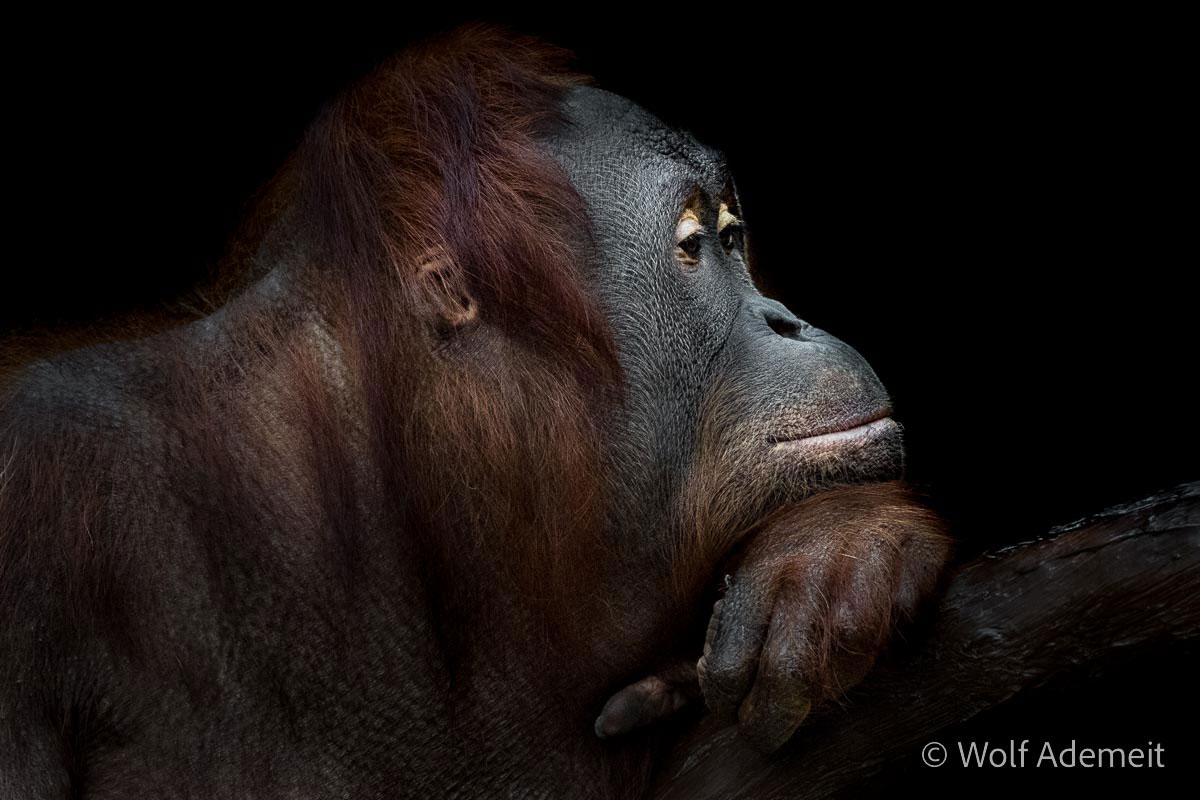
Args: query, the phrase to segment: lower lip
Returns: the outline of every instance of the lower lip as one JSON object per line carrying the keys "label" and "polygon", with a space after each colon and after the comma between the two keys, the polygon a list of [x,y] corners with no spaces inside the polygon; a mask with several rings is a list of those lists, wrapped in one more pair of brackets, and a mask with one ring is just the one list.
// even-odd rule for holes
{"label": "lower lip", "polygon": [[898,426],[891,417],[885,417],[863,425],[841,431],[781,442],[774,445],[773,451],[801,452],[838,449],[872,441],[895,431]]}

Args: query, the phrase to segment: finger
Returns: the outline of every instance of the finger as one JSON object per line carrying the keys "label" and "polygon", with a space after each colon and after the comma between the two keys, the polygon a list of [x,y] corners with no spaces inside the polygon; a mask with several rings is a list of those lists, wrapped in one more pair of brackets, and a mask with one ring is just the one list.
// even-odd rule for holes
{"label": "finger", "polygon": [[714,607],[703,655],[697,664],[699,681],[707,706],[717,716],[732,719],[736,715],[738,707],[750,688],[758,665],[759,653],[769,620],[771,597],[767,587],[758,582],[746,580],[735,581],[726,594]]}
{"label": "finger", "polygon": [[826,644],[819,640],[820,628],[814,624],[814,615],[796,596],[789,596],[776,605],[762,651],[753,687],[739,708],[738,717],[739,732],[757,749],[765,753],[772,753],[789,740],[810,711],[814,693],[811,678],[820,661],[820,650]]}
{"label": "finger", "polygon": [[669,670],[659,675],[650,676],[620,690],[608,700],[595,723],[594,729],[598,738],[607,738],[627,733],[667,717],[684,706],[697,695],[695,667],[689,665]]}
{"label": "finger", "polygon": [[901,617],[912,617],[921,601],[932,593],[950,553],[950,541],[940,529],[912,531],[902,545],[902,563],[900,579],[896,593],[896,606]]}
{"label": "finger", "polygon": [[875,664],[879,648],[861,638],[857,641],[833,642],[832,651],[828,660],[829,669],[826,675],[814,676],[814,688],[813,699],[817,702],[840,697],[863,680]]}
{"label": "finger", "polygon": [[825,650],[816,661],[818,671],[808,677],[814,690],[813,699],[817,703],[842,696],[868,674],[888,638],[895,613],[894,598],[896,594],[900,568],[895,548],[884,542],[872,542],[869,546],[859,551],[853,562],[853,569],[835,585],[827,586],[824,592],[831,602],[825,615],[827,630],[824,641]]}

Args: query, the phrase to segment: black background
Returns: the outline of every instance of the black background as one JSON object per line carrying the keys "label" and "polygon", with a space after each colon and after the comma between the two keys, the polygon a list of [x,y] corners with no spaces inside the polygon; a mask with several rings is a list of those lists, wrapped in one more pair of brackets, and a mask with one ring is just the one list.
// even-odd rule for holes
{"label": "black background", "polygon": [[[580,70],[726,151],[737,177],[759,268],[771,290],[801,316],[860,348],[888,384],[908,433],[911,477],[926,486],[955,524],[962,554],[1036,535],[1050,526],[1182,481],[1200,479],[1200,437],[1194,381],[1197,349],[1194,130],[1184,124],[1195,104],[1194,82],[1187,89],[1177,20],[1087,16],[936,15],[752,16],[737,8],[680,7],[675,14],[575,18],[459,13],[251,21],[239,16],[21,20],[8,33],[10,235],[14,246],[0,320],[17,331],[154,306],[183,292],[217,259],[257,187],[269,178],[329,97],[406,43],[467,19],[491,19],[574,49]],[[1080,675],[1018,707],[983,718],[982,734],[1038,737],[1030,722],[1069,735],[1097,734],[1103,744],[1176,736],[1176,759],[1197,742],[1193,733],[1166,730],[1197,697],[1191,680],[1200,661],[1192,650],[1172,649],[1099,682]],[[908,780],[932,779],[912,767]]]}

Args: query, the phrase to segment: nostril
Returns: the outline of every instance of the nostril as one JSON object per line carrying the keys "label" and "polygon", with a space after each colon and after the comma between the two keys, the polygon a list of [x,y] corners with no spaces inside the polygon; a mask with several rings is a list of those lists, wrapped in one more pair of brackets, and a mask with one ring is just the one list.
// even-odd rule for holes
{"label": "nostril", "polygon": [[803,339],[803,332],[807,326],[800,320],[790,314],[781,313],[769,308],[764,315],[767,323],[772,330],[780,336],[791,339]]}

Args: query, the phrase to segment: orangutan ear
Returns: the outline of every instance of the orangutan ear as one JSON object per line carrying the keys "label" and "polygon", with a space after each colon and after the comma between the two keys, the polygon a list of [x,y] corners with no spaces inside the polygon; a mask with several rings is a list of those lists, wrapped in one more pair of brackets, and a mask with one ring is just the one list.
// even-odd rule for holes
{"label": "orangutan ear", "polygon": [[478,319],[478,306],[465,285],[461,271],[454,269],[453,265],[441,250],[429,250],[418,265],[418,273],[434,322],[445,332],[470,325]]}

